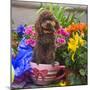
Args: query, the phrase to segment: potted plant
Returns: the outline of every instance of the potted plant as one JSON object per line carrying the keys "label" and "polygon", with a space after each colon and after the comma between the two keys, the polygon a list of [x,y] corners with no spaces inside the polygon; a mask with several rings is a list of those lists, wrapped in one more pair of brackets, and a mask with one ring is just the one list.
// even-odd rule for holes
{"label": "potted plant", "polygon": [[[53,68],[52,64],[44,64],[40,63],[38,66],[35,62],[30,62],[30,65],[32,69],[31,74],[32,72],[31,76],[34,82],[35,83],[41,85],[46,85],[50,83],[54,80],[58,80],[65,76],[65,72],[61,75],[57,77],[56,74],[57,76],[58,71],[63,70],[65,70],[65,66],[64,65],[60,65],[59,62],[55,62],[55,66]],[[25,35],[24,35],[26,40],[25,41],[26,45],[28,45],[32,47],[33,48],[34,48],[36,44],[36,40],[37,36],[36,38],[37,35],[35,31],[34,32],[34,27],[30,26],[27,26],[25,30]],[[59,30],[55,32],[56,40],[55,39],[56,43],[56,48],[60,47],[66,44],[66,38],[69,37],[69,33],[64,30],[64,28],[60,27],[60,29]],[[52,72],[51,74],[49,73]]]}
{"label": "potted plant", "polygon": [[[78,13],[77,11],[75,12],[69,12],[67,17],[66,15],[65,17],[65,12],[67,8],[63,7],[60,7],[60,6],[56,4],[57,5],[50,4],[46,4],[48,5],[41,6],[41,7],[38,11],[39,13],[43,11],[44,10],[50,10],[55,16],[58,20],[60,24],[63,28],[64,29],[65,29],[64,31],[66,31],[70,34],[69,38],[66,38],[66,44],[63,45],[56,50],[56,61],[59,61],[61,65],[62,64],[66,65],[66,67],[69,71],[69,74],[67,74],[68,81],[70,81],[70,85],[86,84],[87,82],[87,68],[84,67],[87,67],[87,32],[86,34],[87,30],[87,25],[85,23],[81,23],[80,20],[80,16],[81,18],[84,13],[83,11],[78,17],[77,17],[74,15]],[[78,41],[78,46],[73,46],[74,45],[76,44],[74,43],[73,42],[72,46],[76,51],[76,54],[75,51],[73,51],[70,44],[72,41],[70,42],[71,39],[73,39],[73,41]],[[71,84],[72,82],[71,78],[72,79],[73,77],[76,81],[73,80],[73,84]],[[80,59],[78,60],[74,60],[74,55],[75,57],[75,59]],[[75,82],[78,80],[78,83]],[[79,47],[77,48],[75,49],[75,47]],[[71,74],[72,72],[73,70],[73,74]],[[64,30],[62,30],[59,32],[63,31]],[[76,36],[76,40],[75,38]],[[60,60],[61,59],[63,60]],[[72,75],[69,75],[70,74]],[[79,78],[76,78],[77,77]]]}

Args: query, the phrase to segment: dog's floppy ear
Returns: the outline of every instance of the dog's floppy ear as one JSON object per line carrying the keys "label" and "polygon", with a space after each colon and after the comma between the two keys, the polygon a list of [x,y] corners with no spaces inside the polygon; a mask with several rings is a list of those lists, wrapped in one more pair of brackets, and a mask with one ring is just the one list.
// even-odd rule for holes
{"label": "dog's floppy ear", "polygon": [[60,26],[58,21],[56,19],[55,23],[56,21],[55,29],[58,30]]}
{"label": "dog's floppy ear", "polygon": [[40,20],[38,19],[35,24],[35,31],[40,35],[42,35],[42,30],[40,22]]}

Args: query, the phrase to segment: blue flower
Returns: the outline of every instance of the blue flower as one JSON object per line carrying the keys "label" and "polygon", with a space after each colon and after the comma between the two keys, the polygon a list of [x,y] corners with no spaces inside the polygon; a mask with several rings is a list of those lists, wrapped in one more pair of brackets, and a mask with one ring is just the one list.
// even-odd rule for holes
{"label": "blue flower", "polygon": [[24,25],[19,25],[17,28],[17,32],[19,36],[22,36],[24,34],[25,30],[25,29]]}

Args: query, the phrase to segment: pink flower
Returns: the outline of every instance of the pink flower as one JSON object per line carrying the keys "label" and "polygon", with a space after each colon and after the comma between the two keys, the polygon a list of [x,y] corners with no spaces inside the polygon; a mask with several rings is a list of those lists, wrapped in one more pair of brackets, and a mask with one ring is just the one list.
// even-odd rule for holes
{"label": "pink flower", "polygon": [[61,28],[57,30],[59,31],[55,32],[60,35],[62,35],[66,37],[70,36],[69,35],[69,33],[64,30],[66,29],[63,28]]}
{"label": "pink flower", "polygon": [[32,26],[28,27],[27,27],[25,31],[26,36],[27,35],[32,34]]}
{"label": "pink flower", "polygon": [[57,34],[61,34],[61,30],[59,29],[57,32]]}
{"label": "pink flower", "polygon": [[70,36],[70,33],[66,32],[65,36],[68,37]]}
{"label": "pink flower", "polygon": [[29,45],[30,44],[30,40],[28,39],[25,41],[26,45]]}
{"label": "pink flower", "polygon": [[34,46],[35,48],[36,42],[35,40],[31,40],[30,43],[30,44],[33,48]]}
{"label": "pink flower", "polygon": [[35,47],[36,44],[36,40],[35,40],[31,38],[26,40],[26,45],[32,45],[30,46]]}
{"label": "pink flower", "polygon": [[56,42],[61,44],[65,44],[65,42],[66,42],[64,38],[57,38]]}
{"label": "pink flower", "polygon": [[32,31],[32,35],[35,36],[36,32],[34,31]]}

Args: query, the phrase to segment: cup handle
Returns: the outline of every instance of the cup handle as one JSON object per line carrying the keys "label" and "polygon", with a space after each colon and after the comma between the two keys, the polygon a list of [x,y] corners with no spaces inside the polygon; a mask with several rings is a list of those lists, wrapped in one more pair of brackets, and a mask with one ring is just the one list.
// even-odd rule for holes
{"label": "cup handle", "polygon": [[62,70],[65,72],[61,75],[57,77],[56,76],[56,80],[60,80],[61,79],[66,75],[65,70],[65,66],[63,65],[58,67],[60,72],[60,70]]}

